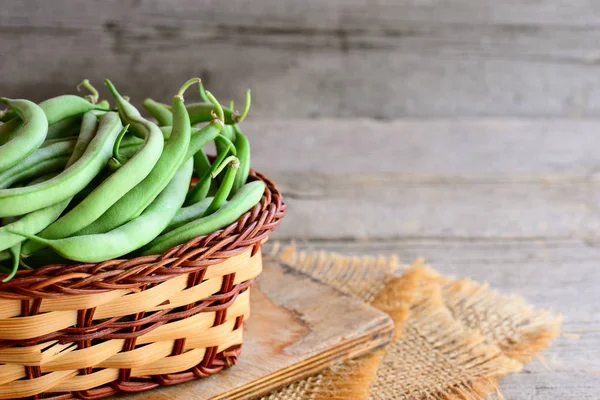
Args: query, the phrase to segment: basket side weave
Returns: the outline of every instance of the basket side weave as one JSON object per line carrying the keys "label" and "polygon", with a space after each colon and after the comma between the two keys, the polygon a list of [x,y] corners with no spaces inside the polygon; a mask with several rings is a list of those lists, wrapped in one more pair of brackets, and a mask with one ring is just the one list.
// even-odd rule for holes
{"label": "basket side weave", "polygon": [[120,392],[140,392],[160,386],[176,384],[210,375],[235,364],[240,351],[243,323],[249,314],[249,287],[262,268],[260,247],[286,212],[281,195],[273,183],[261,174],[251,171],[252,178],[265,181],[267,188],[260,203],[226,228],[175,247],[162,255],[110,261],[97,264],[51,265],[32,271],[21,271],[13,281],[0,285],[0,399],[98,399]]}

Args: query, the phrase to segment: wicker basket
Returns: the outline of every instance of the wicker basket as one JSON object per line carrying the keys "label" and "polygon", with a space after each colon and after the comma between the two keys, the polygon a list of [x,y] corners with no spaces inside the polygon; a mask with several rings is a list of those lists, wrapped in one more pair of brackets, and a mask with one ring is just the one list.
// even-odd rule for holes
{"label": "wicker basket", "polygon": [[272,182],[251,170],[251,177],[265,181],[267,187],[261,203],[239,218],[237,222],[222,230],[176,247],[161,256],[149,256],[126,260],[112,260],[98,264],[50,265],[34,271],[22,271],[9,283],[0,285],[0,399],[98,399],[120,392],[139,392],[165,385],[172,385],[211,375],[235,364],[241,348],[243,321],[249,317],[249,286],[261,271],[261,245],[278,225],[286,210],[281,195]]}

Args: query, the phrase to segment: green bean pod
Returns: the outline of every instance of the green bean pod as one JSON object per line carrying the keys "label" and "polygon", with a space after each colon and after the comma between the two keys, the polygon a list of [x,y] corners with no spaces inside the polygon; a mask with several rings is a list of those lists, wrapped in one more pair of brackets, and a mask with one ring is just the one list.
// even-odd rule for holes
{"label": "green bean pod", "polygon": [[[54,205],[35,211],[24,216],[18,220],[10,224],[0,227],[0,251],[8,249],[16,244],[23,242],[26,238],[7,232],[10,230],[16,230],[30,234],[37,234],[57,219],[66,208],[68,206],[69,202],[65,200]],[[23,251],[24,254],[31,254],[32,252]]]}
{"label": "green bean pod", "polygon": [[119,153],[120,157],[128,160],[137,154],[138,151],[143,147],[144,141],[136,136],[132,136],[126,135],[122,140],[119,149]]}
{"label": "green bean pod", "polygon": [[195,176],[199,179],[196,185],[192,190],[193,192],[194,188],[203,182],[204,188],[200,188],[195,189],[199,193],[195,195],[197,201],[193,201],[190,197],[190,201],[194,203],[203,198],[208,194],[208,190],[210,189],[210,185],[213,181],[209,178],[207,183],[201,180],[208,175],[211,168],[211,164],[207,156],[204,151],[200,150],[193,156]]}
{"label": "green bean pod", "polygon": [[202,150],[203,147],[210,142],[216,140],[220,135],[223,125],[222,121],[215,119],[201,129],[196,134],[192,135],[186,156],[185,155],[185,160],[193,157],[197,153]]}
{"label": "green bean pod", "polygon": [[161,156],[164,145],[162,133],[156,125],[144,119],[136,108],[126,101],[116,90],[116,89],[108,79],[106,83],[110,90],[117,100],[117,105],[120,114],[125,123],[138,126],[138,132],[143,132],[145,141],[143,145],[138,152],[107,179],[87,197],[76,206],[40,234],[44,238],[52,239],[63,238],[76,233],[87,227],[101,216],[114,204],[148,176]]}
{"label": "green bean pod", "polygon": [[74,164],[55,177],[45,182],[21,188],[0,190],[0,217],[22,215],[58,203],[71,197],[81,190],[103,169],[111,155],[113,143],[121,128],[121,124],[117,113],[110,112],[101,117],[98,133],[82,157]]}
{"label": "green bean pod", "polygon": [[185,205],[188,206],[192,204],[196,203],[202,200],[207,196],[214,181],[212,175],[215,170],[221,165],[229,154],[230,147],[226,147],[218,155],[214,161],[199,179],[197,183],[189,192],[186,198]]}
{"label": "green bean pod", "polygon": [[[181,165],[185,160],[186,153],[190,142],[191,129],[187,112],[184,105],[183,95],[186,89],[194,83],[198,82],[197,78],[185,83],[173,98],[173,124],[172,133],[164,148],[161,156],[149,175],[135,187],[120,199],[99,218],[80,232],[79,234],[101,233],[109,231],[127,222],[140,215],[143,211],[160,193],[170,181]],[[43,235],[43,237],[54,238]]]}
{"label": "green bean pod", "polygon": [[229,125],[225,126],[222,132],[223,136],[224,136],[228,139],[233,142],[235,139],[235,134],[234,125]]}
{"label": "green bean pod", "polygon": [[0,146],[4,145],[12,140],[17,137],[20,131],[19,129],[23,121],[19,118],[14,118],[3,124],[0,127]]}
{"label": "green bean pod", "polygon": [[[214,119],[215,115],[216,109],[213,103],[205,102],[199,103],[190,103],[186,108],[190,117],[191,125],[195,125],[199,123],[209,122]],[[223,108],[224,116],[224,123],[228,125],[236,123],[236,115],[233,110],[227,108]]]}
{"label": "green bean pod", "polygon": [[[64,95],[43,101],[39,105],[45,113],[48,120],[48,128],[47,139],[70,136],[78,131],[78,123],[81,115],[88,111],[101,112],[105,112],[110,111],[110,106],[108,102],[104,101],[97,104],[93,104],[81,97],[73,95]],[[0,146],[14,138],[17,129],[21,122],[19,118],[15,118],[15,113],[12,111],[5,113],[6,124],[0,125]]]}
{"label": "green bean pod", "polygon": [[158,126],[144,118],[137,109],[120,95],[110,80],[105,80],[105,83],[117,101],[117,107],[119,114],[124,122],[130,125],[133,133],[147,142],[147,146],[151,144],[153,147],[160,148],[160,152],[157,154],[153,163],[151,163],[151,168],[155,165],[162,152],[164,144],[164,138],[162,132]]}
{"label": "green bean pod", "polygon": [[259,203],[263,195],[265,188],[264,182],[260,181],[253,181],[245,185],[234,195],[232,199],[228,202],[216,212],[210,215],[188,223],[158,237],[141,250],[142,255],[149,255],[162,254],[173,247],[186,242],[196,237],[212,233],[233,223],[243,214]]}
{"label": "green bean pod", "polygon": [[207,172],[210,170],[211,164],[205,152],[203,151],[199,151],[193,156],[194,162],[194,169],[195,173],[198,178],[202,177]]}
{"label": "green bean pod", "polygon": [[48,121],[44,112],[39,106],[32,102],[27,100],[12,100],[5,98],[0,98],[0,103],[4,103],[14,110],[19,118],[23,122],[18,129],[18,134],[14,138],[4,145],[0,146],[0,172],[4,171],[16,165],[40,147],[46,137],[48,126]]}
{"label": "green bean pod", "polygon": [[45,140],[42,144],[38,150],[58,143],[76,143],[78,135],[75,135],[67,137],[54,139]]}
{"label": "green bean pod", "polygon": [[21,243],[18,243],[10,248],[8,251],[13,261],[10,273],[2,281],[2,283],[5,283],[11,280],[16,274],[18,270],[20,259],[21,247]]}
{"label": "green bean pod", "polygon": [[92,141],[98,129],[98,120],[96,116],[92,111],[84,113],[81,123],[79,134],[69,161],[67,164],[67,168],[80,159],[85,152],[87,148]]}
{"label": "green bean pod", "polygon": [[91,110],[92,113],[98,117],[103,116],[106,112],[110,111],[110,103],[106,100],[102,100],[96,104],[99,109],[97,109]]}
{"label": "green bean pod", "polygon": [[[50,248],[47,247],[32,254],[27,255],[21,250],[21,265],[26,265],[33,269],[36,269],[47,265],[56,264],[68,264],[73,262],[61,256],[55,252]],[[23,243],[23,247],[29,242],[31,241],[27,241]]]}
{"label": "green bean pod", "polygon": [[[69,200],[64,201],[56,204],[33,212],[25,215],[20,218],[4,218],[5,224],[0,229],[0,252],[1,252],[23,242],[25,238],[19,235],[15,235],[7,232],[7,229],[13,229],[25,232],[31,234],[36,234],[56,220],[69,204]],[[34,184],[47,181],[58,174],[50,174],[38,178],[30,184]],[[19,250],[23,254],[28,254],[25,250],[26,244]],[[8,224],[6,220],[12,220]]]}
{"label": "green bean pod", "polygon": [[197,219],[202,217],[206,210],[213,200],[213,197],[208,197],[200,201],[187,207],[183,207],[179,209],[165,230],[162,232],[163,234],[177,228],[190,222]]}
{"label": "green bean pod", "polygon": [[[212,141],[219,141],[221,137],[220,133],[222,126],[218,120],[215,120],[202,128],[191,127],[191,139],[185,159],[192,157],[202,158],[200,162],[203,162],[208,167],[196,169],[197,175],[201,176],[211,166],[205,153],[201,151],[204,146]],[[119,148],[119,154],[121,158],[128,159],[132,157],[139,149],[144,141],[134,136],[130,136],[124,138]],[[160,127],[167,141],[170,136],[172,126]],[[226,143],[224,139],[221,143]],[[74,138],[68,138],[70,141]],[[68,140],[66,138],[62,140]]]}
{"label": "green bean pod", "polygon": [[18,164],[0,174],[0,189],[8,188],[16,183],[35,178],[49,173],[64,168],[70,157],[75,147],[75,141],[63,141],[38,149]]}
{"label": "green bean pod", "polygon": [[143,101],[143,106],[157,121],[160,126],[169,126],[173,125],[173,116],[172,112],[168,109],[164,107],[159,103],[149,98],[148,98]]}
{"label": "green bean pod", "polygon": [[[61,95],[41,102],[39,105],[44,111],[48,119],[48,124],[51,125],[56,123],[66,118],[83,114],[89,111],[95,111],[106,112],[110,111],[108,102],[104,101],[94,104],[82,97],[74,95]],[[7,123],[14,118],[15,114],[12,112],[6,112],[4,118]]]}
{"label": "green bean pod", "polygon": [[[231,161],[227,162],[227,170],[223,179],[210,205],[202,216],[205,217],[219,210],[225,203],[230,193],[234,183],[236,175],[239,169],[240,164],[238,159],[236,157],[232,157]],[[216,170],[212,175],[213,178],[217,176],[220,171]]]}
{"label": "green bean pod", "polygon": [[56,139],[64,138],[77,135],[79,131],[82,119],[81,115],[77,115],[75,116],[69,117],[59,121],[53,124],[48,126],[48,132],[46,136],[46,141]]}
{"label": "green bean pod", "polygon": [[0,111],[0,125],[7,122],[13,118],[14,118],[14,112],[11,111],[13,110],[7,109]]}
{"label": "green bean pod", "polygon": [[120,257],[133,251],[143,246],[151,241],[164,230],[182,204],[191,178],[193,163],[189,159],[178,171],[172,180],[163,191],[141,215],[127,223],[107,233],[76,236],[54,240],[45,239],[14,230],[12,233],[21,235],[50,247],[59,254],[68,259],[81,262],[100,262]]}
{"label": "green bean pod", "polygon": [[[202,85],[200,87],[200,94],[204,102],[190,104],[186,107],[188,111],[192,125],[203,122],[207,122],[213,119],[214,113],[219,112],[213,105],[206,100],[213,100],[212,96],[209,92],[205,91]],[[251,105],[251,94],[249,89],[246,93],[246,101],[242,114],[238,114],[233,107],[227,108],[221,108],[224,115],[224,123],[228,125],[236,124],[242,122],[248,113]]]}
{"label": "green bean pod", "polygon": [[43,101],[38,105],[42,108],[48,119],[48,124],[51,125],[56,123],[66,118],[83,114],[89,111],[101,111],[106,112],[110,111],[106,103],[102,102],[97,104],[93,104],[84,98],[76,95],[63,95]]}
{"label": "green bean pod", "polygon": [[[98,128],[98,121],[93,111],[89,111],[83,115],[80,133],[75,144],[71,155],[67,163],[67,168],[79,160],[83,155],[95,136]],[[40,224],[36,226],[35,232],[31,229],[25,229],[25,233],[36,234],[45,229],[51,224],[57,220],[60,215],[69,205],[75,196],[82,194],[79,191],[78,194],[57,204],[34,212],[29,214],[25,217],[33,218],[34,215],[39,220]],[[35,252],[42,247],[38,243],[29,241],[25,243],[21,251],[24,255],[29,255]],[[85,192],[93,181],[81,190]]]}
{"label": "green bean pod", "polygon": [[[170,137],[172,130],[172,126],[161,126],[160,129],[163,134],[165,140],[168,140]],[[192,136],[199,132],[202,129],[195,127],[191,127],[191,134]]]}
{"label": "green bean pod", "polygon": [[235,194],[246,182],[248,178],[250,170],[251,153],[250,148],[250,143],[246,135],[243,134],[237,125],[233,125],[236,133],[234,141],[235,148],[237,149],[237,156],[240,163],[240,167],[235,179],[232,189],[231,194]]}
{"label": "green bean pod", "polygon": [[[219,120],[213,120],[212,122],[200,129],[201,128],[191,127],[191,137],[187,152],[184,159],[186,160],[198,153],[205,145],[214,140],[220,135],[222,125]],[[141,146],[142,140],[134,136],[125,136],[122,141],[119,149],[119,153],[122,158],[129,159],[137,152]],[[161,127],[160,130],[164,134],[165,140],[169,140],[172,129],[171,125],[166,127]]]}
{"label": "green bean pod", "polygon": [[189,191],[184,205],[188,206],[192,205],[201,201],[207,197],[210,191],[211,187],[214,183],[214,180],[210,176],[210,172],[207,171],[198,181],[194,187]]}

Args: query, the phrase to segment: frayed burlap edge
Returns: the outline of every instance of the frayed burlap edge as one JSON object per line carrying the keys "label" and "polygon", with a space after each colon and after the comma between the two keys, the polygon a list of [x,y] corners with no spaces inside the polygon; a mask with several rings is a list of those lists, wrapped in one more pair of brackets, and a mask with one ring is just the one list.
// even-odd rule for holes
{"label": "frayed burlap edge", "polygon": [[456,399],[479,400],[493,392],[499,393],[496,379],[518,370],[558,335],[560,319],[548,312],[535,310],[523,300],[514,296],[502,297],[487,287],[466,279],[458,280],[442,276],[419,260],[398,275],[400,268],[396,257],[350,257],[323,252],[313,253],[298,252],[293,245],[283,249],[275,243],[271,256],[311,276],[344,292],[358,297],[390,315],[396,326],[393,343],[384,350],[380,350],[356,360],[344,362],[317,375],[294,383],[263,398],[271,400],[308,399],[312,400],[381,399],[422,399],[449,400]]}
{"label": "frayed burlap edge", "polygon": [[550,344],[553,339],[559,335],[560,331],[561,316],[552,313],[544,310],[536,310],[522,298],[514,295],[502,296],[497,292],[489,288],[487,284],[478,284],[469,279],[446,280],[442,287],[443,296],[447,307],[453,314],[454,318],[460,321],[467,327],[478,330],[485,336],[487,341],[500,347],[507,356],[523,363],[529,362],[542,350]]}
{"label": "frayed burlap edge", "polygon": [[478,332],[465,327],[460,321],[455,320],[451,312],[446,308],[438,280],[432,279],[433,271],[423,265],[415,265],[405,273],[415,276],[418,283],[413,290],[408,318],[397,340],[389,346],[370,389],[370,399],[433,399],[437,400],[450,399],[479,399],[488,394],[497,391],[496,378],[521,369],[522,365],[504,355],[498,347],[486,343],[486,339]]}

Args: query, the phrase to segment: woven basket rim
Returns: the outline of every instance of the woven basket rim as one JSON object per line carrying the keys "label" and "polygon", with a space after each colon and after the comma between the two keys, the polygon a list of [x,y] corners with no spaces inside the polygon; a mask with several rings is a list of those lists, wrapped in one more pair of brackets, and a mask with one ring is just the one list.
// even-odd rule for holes
{"label": "woven basket rim", "polygon": [[[261,245],[267,238],[270,232],[276,229],[285,214],[286,208],[282,195],[274,183],[264,175],[251,169],[249,176],[251,180],[262,180],[266,185],[265,192],[259,204],[239,217],[237,221],[222,229],[176,246],[161,255],[142,256],[129,259],[125,258],[110,260],[100,263],[50,264],[34,270],[19,270],[14,278],[6,283],[0,283],[0,299],[8,299],[25,300],[35,298],[53,298],[72,295],[101,293],[119,289],[136,289],[146,285],[160,283],[182,274],[200,271],[231,257],[240,254],[249,247]],[[0,274],[1,280],[9,274]],[[173,265],[174,257],[178,261]]]}

